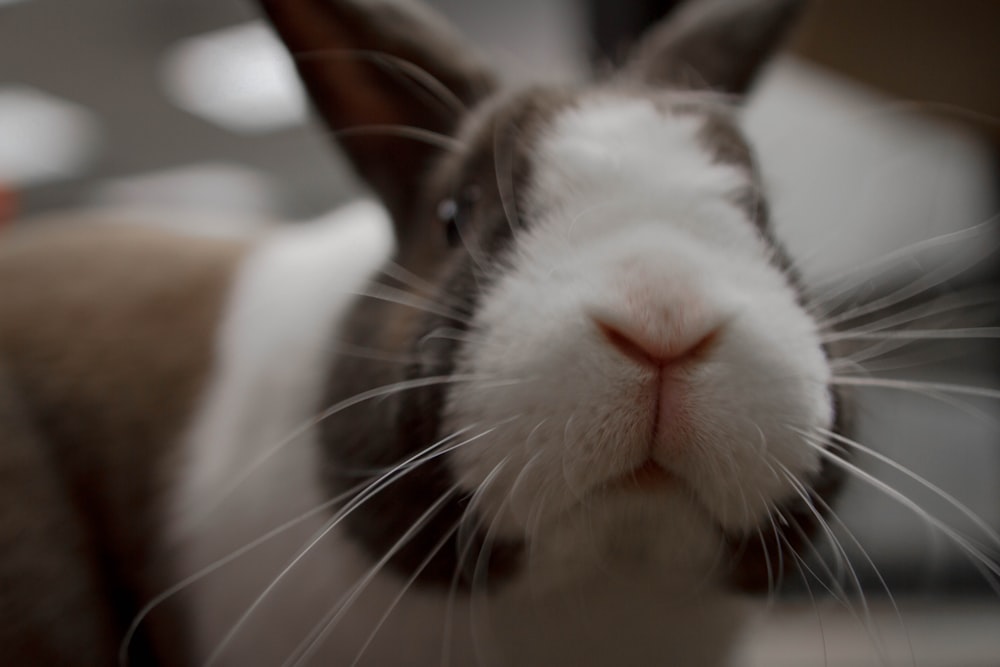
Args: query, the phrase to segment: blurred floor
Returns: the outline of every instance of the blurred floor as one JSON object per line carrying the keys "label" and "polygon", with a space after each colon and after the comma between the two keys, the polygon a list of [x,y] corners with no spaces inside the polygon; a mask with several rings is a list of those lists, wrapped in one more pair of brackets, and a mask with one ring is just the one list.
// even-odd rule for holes
{"label": "blurred floor", "polygon": [[[859,618],[864,612],[860,608],[852,612],[826,599],[816,607],[809,602],[788,601],[777,604],[770,617],[751,633],[745,654],[735,663],[741,667],[868,667],[874,665],[930,667],[997,667],[1000,663],[1000,608],[995,604],[981,604],[964,601],[902,600],[898,616],[889,601],[881,600],[870,603],[873,633],[869,633]],[[876,636],[880,637],[884,652],[880,658]]]}

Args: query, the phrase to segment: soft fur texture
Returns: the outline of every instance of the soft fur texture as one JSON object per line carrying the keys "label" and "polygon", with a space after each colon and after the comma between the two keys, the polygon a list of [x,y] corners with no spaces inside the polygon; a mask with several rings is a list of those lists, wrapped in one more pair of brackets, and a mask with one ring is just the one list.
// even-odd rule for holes
{"label": "soft fur texture", "polygon": [[[315,514],[285,534],[192,586],[185,594],[198,636],[197,663],[209,658],[241,614],[315,535],[325,534],[313,549],[285,574],[219,657],[222,664],[281,664],[320,620],[327,619],[360,580],[369,582],[312,658],[315,664],[358,665],[439,664],[446,618],[452,623],[449,653],[454,664],[579,665],[640,664],[667,659],[678,664],[713,664],[725,653],[725,643],[690,640],[690,619],[698,618],[720,638],[733,636],[745,605],[736,598],[713,591],[719,543],[706,518],[684,498],[667,491],[647,517],[640,510],[649,503],[626,494],[592,505],[593,513],[545,528],[546,538],[538,543],[550,561],[525,571],[497,597],[457,596],[446,588],[410,590],[366,649],[367,642],[407,580],[383,570],[366,579],[373,565],[339,525],[326,531],[327,513]],[[359,287],[384,258],[389,246],[386,221],[371,204],[347,208],[324,228],[283,232],[253,252],[240,270],[218,339],[218,367],[189,435],[185,482],[175,504],[177,521],[171,531],[183,564],[177,575],[188,575],[250,543],[268,530],[322,505],[329,495],[318,484],[315,434],[288,437],[311,419],[321,394],[320,371],[336,348],[336,317],[355,287]],[[527,452],[530,445],[546,441],[545,433],[536,433],[523,446],[511,447],[523,434],[499,431],[505,438],[487,443],[489,451]],[[230,494],[228,489],[253,466],[252,477]],[[603,523],[612,529],[597,542],[600,533],[585,534]],[[464,456],[457,458],[456,470],[465,470]],[[649,542],[651,529],[664,538]],[[535,621],[523,623],[526,609]]]}
{"label": "soft fur texture", "polygon": [[[781,247],[772,237],[751,151],[738,132],[737,103],[786,30],[797,3],[785,0],[740,3],[738,12],[697,2],[648,38],[622,74],[592,87],[498,91],[493,76],[434,18],[403,3],[342,0],[262,0],[268,15],[292,52],[319,110],[390,214],[372,204],[356,204],[322,225],[279,230],[250,247],[152,234],[134,247],[132,270],[156,268],[154,279],[135,280],[94,248],[58,251],[71,235],[38,236],[55,262],[74,256],[102,289],[76,292],[77,276],[57,270],[59,303],[33,302],[45,289],[18,291],[21,310],[0,322],[0,354],[36,350],[40,366],[17,366],[16,383],[30,390],[24,407],[0,391],[0,426],[16,439],[0,462],[35,476],[39,465],[21,455],[39,439],[53,456],[88,464],[56,467],[87,508],[81,569],[96,568],[86,598],[108,585],[107,623],[85,632],[106,656],[109,632],[124,639],[122,657],[162,664],[431,666],[666,665],[714,667],[726,662],[748,606],[738,585],[778,574],[777,541],[789,549],[807,539],[817,517],[802,488],[827,495],[836,489],[818,449],[804,446],[798,431],[819,435],[839,422],[826,355]],[[61,355],[76,348],[68,326],[39,348],[33,334],[82,312],[113,328],[82,341],[88,356]],[[49,274],[32,260],[19,276],[29,286]],[[65,520],[66,502],[40,513],[38,525]],[[20,560],[0,561],[3,577],[20,576]],[[22,415],[45,416],[40,436]],[[0,275],[20,264],[0,252]],[[700,68],[707,79],[663,75]],[[105,231],[119,245],[137,232]],[[165,580],[181,582],[157,598]]]}

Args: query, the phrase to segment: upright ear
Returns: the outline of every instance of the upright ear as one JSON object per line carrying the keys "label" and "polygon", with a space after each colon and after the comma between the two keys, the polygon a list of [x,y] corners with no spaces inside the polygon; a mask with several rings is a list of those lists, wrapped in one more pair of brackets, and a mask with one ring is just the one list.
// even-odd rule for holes
{"label": "upright ear", "polygon": [[624,69],[625,74],[639,79],[648,85],[690,89],[705,89],[739,95],[746,94],[760,70],[782,43],[805,4],[805,0],[690,0],[652,29],[641,40]]}
{"label": "upright ear", "polygon": [[387,205],[401,233],[420,195],[419,191],[430,161],[442,150],[446,150],[464,112],[493,89],[493,77],[441,19],[414,2],[402,0],[259,0],[272,25],[288,47],[313,103],[360,173]]}

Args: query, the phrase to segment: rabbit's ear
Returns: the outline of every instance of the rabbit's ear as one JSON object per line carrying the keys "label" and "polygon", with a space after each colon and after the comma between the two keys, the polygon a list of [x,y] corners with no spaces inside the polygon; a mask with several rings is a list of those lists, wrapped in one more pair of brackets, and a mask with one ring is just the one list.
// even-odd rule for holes
{"label": "rabbit's ear", "polygon": [[389,208],[399,231],[413,211],[429,162],[441,151],[454,146],[450,139],[467,109],[494,89],[493,78],[475,55],[440,18],[416,3],[402,0],[258,0],[272,24],[289,49],[317,111],[331,129],[357,169]]}
{"label": "rabbit's ear", "polygon": [[625,75],[640,79],[646,85],[690,89],[703,89],[738,95],[746,93],[761,69],[784,40],[807,1],[803,0],[691,0],[650,30],[640,42],[625,67]]}

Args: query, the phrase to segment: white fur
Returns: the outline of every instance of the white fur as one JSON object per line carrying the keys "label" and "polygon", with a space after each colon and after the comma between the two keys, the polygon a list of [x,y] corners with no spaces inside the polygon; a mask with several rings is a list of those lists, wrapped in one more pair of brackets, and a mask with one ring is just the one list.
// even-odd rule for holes
{"label": "white fur", "polygon": [[[610,569],[620,553],[642,553],[648,576],[674,583],[712,580],[717,573],[720,529],[752,535],[772,504],[792,496],[792,486],[776,469],[783,467],[801,480],[819,469],[819,458],[788,427],[829,427],[832,409],[827,387],[830,373],[811,318],[797,305],[795,293],[770,261],[770,249],[735,200],[750,179],[738,166],[717,163],[699,135],[705,120],[690,111],[672,113],[649,99],[596,95],[559,116],[535,153],[528,231],[518,236],[506,269],[483,298],[473,340],[465,347],[459,370],[519,382],[514,386],[483,383],[451,392],[448,403],[449,425],[503,423],[499,429],[455,454],[464,484],[471,490],[491,479],[481,496],[486,516],[496,516],[495,531],[509,537],[528,537],[539,579],[553,585],[602,565]],[[664,345],[695,342],[719,326],[721,332],[707,359],[677,370],[661,389],[656,370],[637,365],[603,340],[591,315],[626,324]],[[653,492],[602,490],[608,481],[638,466],[650,456],[681,479],[681,483]],[[666,423],[664,439],[650,442],[658,391]],[[603,563],[587,561],[581,544],[604,556]]]}
{"label": "white fur", "polygon": [[[538,148],[530,230],[517,238],[508,268],[483,298],[474,338],[459,361],[463,369],[519,383],[481,383],[449,395],[448,419],[453,427],[499,428],[453,455],[461,480],[471,491],[490,478],[478,501],[492,533],[526,539],[530,558],[521,576],[494,594],[455,597],[435,588],[408,592],[364,654],[363,665],[439,665],[445,622],[452,623],[450,654],[454,665],[722,664],[743,611],[718,585],[723,539],[717,526],[748,531],[791,490],[762,452],[800,478],[816,470],[819,461],[784,425],[828,426],[831,411],[826,385],[829,373],[810,318],[800,310],[781,273],[769,264],[769,250],[732,198],[747,181],[738,168],[714,163],[698,136],[702,121],[694,114],[670,115],[648,101],[596,98],[562,115]],[[173,538],[180,547],[179,572],[191,573],[323,502],[313,430],[287,444],[222,502],[216,502],[243,470],[317,411],[337,318],[390,248],[385,224],[375,209],[355,208],[320,226],[282,232],[249,258],[238,279],[220,336],[218,370],[189,436],[189,475],[178,496]],[[371,569],[373,563],[336,527],[275,586],[221,655],[223,664],[279,664]],[[239,617],[328,518],[324,512],[213,574],[188,592],[204,660]],[[668,344],[724,327],[711,355],[658,389],[658,373],[636,365],[602,340],[589,317],[594,314],[633,326]],[[320,664],[351,665],[406,581],[380,572],[320,644]],[[601,485],[641,463],[650,452],[683,483],[653,491],[601,491]],[[673,433],[650,449],[652,414],[659,402],[682,413],[686,433]]]}
{"label": "white fur", "polygon": [[[249,257],[239,273],[219,337],[217,371],[189,435],[187,475],[176,500],[176,522],[170,533],[178,548],[178,575],[188,575],[326,501],[318,483],[318,461],[313,429],[290,442],[219,502],[243,471],[318,412],[336,321],[365,279],[384,260],[391,243],[387,222],[381,208],[368,203],[353,205],[320,224],[278,232]],[[371,564],[334,530],[279,583],[221,656],[220,665],[280,664],[342,595],[367,572]],[[201,660],[207,658],[234,622],[326,520],[327,513],[314,517],[193,586],[188,594]],[[385,609],[400,584],[379,579],[358,607],[369,614],[349,614],[335,640],[324,644],[330,664],[350,664],[373,626],[372,615]],[[385,631],[401,637],[429,630],[426,610]]]}
{"label": "white fur", "polygon": [[[177,494],[170,538],[176,546],[178,577],[193,573],[244,546],[274,527],[319,505],[325,499],[317,482],[316,444],[312,430],[290,442],[230,493],[231,481],[318,410],[329,342],[335,335],[335,322],[354,290],[384,257],[389,244],[383,222],[373,209],[354,208],[321,227],[280,232],[249,258],[238,277],[218,343],[218,369],[188,435],[186,477]],[[566,665],[653,664],[668,656],[673,664],[719,665],[742,615],[740,605],[710,590],[702,573],[688,569],[691,579],[680,584],[676,574],[666,577],[603,572],[600,565],[608,555],[579,542],[580,525],[565,524],[554,542],[577,552],[578,567],[570,597],[529,574],[494,596],[450,596],[443,590],[409,591],[366,649],[365,645],[405,582],[395,574],[379,573],[323,640],[312,664],[347,666],[365,649],[360,664],[378,667],[441,665],[445,622],[450,628],[449,658],[456,667],[475,664],[533,666]],[[281,665],[309,633],[369,573],[373,563],[337,528],[282,578],[217,658],[216,665]],[[328,515],[323,512],[190,586],[181,597],[193,614],[198,663],[205,661],[243,612],[322,526]],[[631,538],[651,529],[647,517],[635,516],[621,523],[616,558],[628,553],[639,562],[647,546]],[[697,550],[702,521],[690,515],[674,526],[672,535]],[[689,641],[691,622],[712,629],[713,641]],[[601,511],[616,514],[613,502]],[[714,545],[703,544],[707,557]]]}

